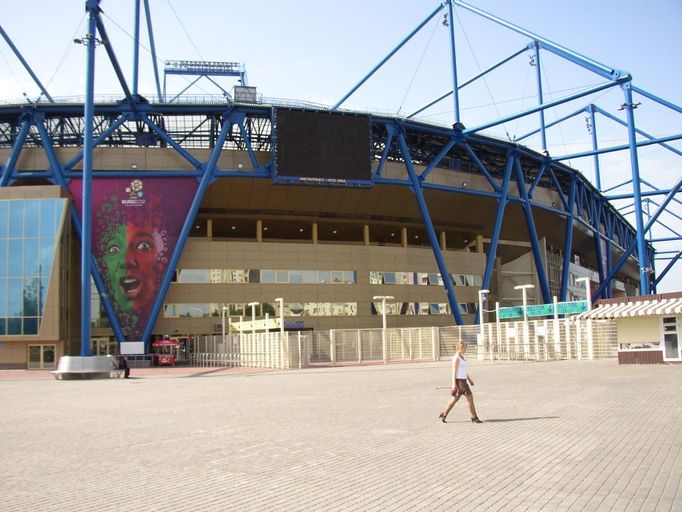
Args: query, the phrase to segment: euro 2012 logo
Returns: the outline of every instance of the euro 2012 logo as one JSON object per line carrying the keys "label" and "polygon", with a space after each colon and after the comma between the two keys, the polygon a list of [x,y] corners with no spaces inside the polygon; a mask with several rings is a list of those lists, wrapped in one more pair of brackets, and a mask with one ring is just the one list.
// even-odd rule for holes
{"label": "euro 2012 logo", "polygon": [[126,187],[125,191],[129,196],[132,199],[138,198],[142,198],[144,194],[143,189],[143,183],[141,179],[136,179],[131,182],[129,187]]}

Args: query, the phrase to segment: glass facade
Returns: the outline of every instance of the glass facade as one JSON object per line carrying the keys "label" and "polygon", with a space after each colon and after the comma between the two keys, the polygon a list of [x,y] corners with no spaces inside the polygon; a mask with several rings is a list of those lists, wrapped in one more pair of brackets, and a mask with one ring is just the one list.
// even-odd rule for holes
{"label": "glass facade", "polygon": [[0,335],[37,335],[41,321],[61,223],[67,199],[45,199],[0,200]]}
{"label": "glass facade", "polygon": [[[369,271],[369,280],[370,284],[389,285],[420,285],[443,286],[443,282],[439,273],[404,272]],[[482,275],[450,274],[452,284],[456,286],[469,286],[482,287]]]}
{"label": "glass facade", "polygon": [[[450,315],[450,310],[449,305],[445,303],[411,302],[386,302],[386,315],[400,316],[409,315]],[[474,303],[459,303],[458,305],[461,315],[476,314],[478,306]],[[382,302],[373,302],[371,305],[371,315],[381,315]]]}
{"label": "glass facade", "polygon": [[286,270],[260,269],[177,269],[175,276],[175,282],[182,284],[198,284],[207,283],[211,284],[232,283],[294,284],[357,284],[357,273],[353,271],[329,270]]}
{"label": "glass facade", "polygon": [[[303,303],[293,302],[284,304],[284,316],[291,317],[309,316],[313,317],[334,316],[357,316],[358,312],[357,302],[342,302],[338,303],[318,302],[309,302]],[[177,303],[164,305],[164,318],[176,318],[189,317],[196,318],[221,317],[223,304],[218,303]],[[227,308],[226,315],[232,317],[239,316],[250,317],[252,313],[251,308],[247,304],[239,303],[224,304]],[[259,303],[254,308],[254,316],[261,318],[268,314],[274,318],[278,313],[276,303]]]}

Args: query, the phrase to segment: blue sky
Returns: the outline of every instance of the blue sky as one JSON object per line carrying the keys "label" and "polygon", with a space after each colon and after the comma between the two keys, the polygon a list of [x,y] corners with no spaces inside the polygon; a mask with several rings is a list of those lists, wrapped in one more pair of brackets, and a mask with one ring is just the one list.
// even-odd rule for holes
{"label": "blue sky", "polygon": [[[347,0],[333,3],[304,0],[243,2],[210,0],[150,0],[158,56],[162,60],[176,59],[238,61],[246,64],[250,84],[266,97],[293,98],[333,105],[431,12],[440,2],[407,0]],[[566,1],[544,0],[472,0],[468,3],[604,64],[631,72],[635,85],[682,106],[682,1],[678,0],[582,0]],[[0,22],[53,96],[83,96],[85,49],[71,41],[85,34],[84,1],[25,0],[4,11]],[[451,88],[449,34],[440,15],[429,23],[343,106],[407,115]],[[535,105],[535,67],[531,66],[529,50],[461,94],[461,121],[468,127]],[[528,39],[458,7],[455,20],[460,83],[524,47]],[[561,97],[602,81],[599,77],[542,51],[541,62],[546,100]],[[130,80],[133,0],[102,0],[104,19],[116,53]],[[682,175],[682,158],[663,149],[649,147],[639,150],[642,177],[659,188],[667,188]],[[0,101],[37,96],[39,92],[3,40],[0,44]],[[682,116],[649,101],[635,98],[643,104],[636,110],[636,126],[659,137],[681,132]],[[569,154],[590,149],[590,137],[582,115],[547,133],[551,155]],[[623,113],[617,110],[624,97],[619,88],[546,111],[547,123],[592,101],[624,120]],[[630,178],[629,154],[622,152],[602,156],[601,161],[604,189]],[[121,94],[103,49],[97,51],[96,94]],[[504,138],[518,137],[537,126],[537,115],[495,128],[487,133]],[[599,120],[597,129],[604,146],[627,143],[627,132],[615,123]],[[140,92],[152,97],[155,89],[149,52],[141,50]],[[435,123],[452,124],[452,101],[447,99],[422,114],[422,118]],[[682,233],[682,206],[676,204],[661,219],[671,228]],[[682,290],[681,262],[664,282],[661,291]],[[592,157],[569,162],[593,180]],[[203,80],[187,93],[214,94],[220,91]],[[183,77],[171,77],[168,82],[168,93],[178,92],[188,84]],[[678,240],[659,245],[659,250],[681,250]],[[655,228],[655,237],[672,236],[664,227]],[[538,149],[539,136],[523,142]],[[226,80],[221,83],[228,90],[234,83]],[[142,45],[150,46],[143,31]],[[671,145],[682,150],[679,140]]]}

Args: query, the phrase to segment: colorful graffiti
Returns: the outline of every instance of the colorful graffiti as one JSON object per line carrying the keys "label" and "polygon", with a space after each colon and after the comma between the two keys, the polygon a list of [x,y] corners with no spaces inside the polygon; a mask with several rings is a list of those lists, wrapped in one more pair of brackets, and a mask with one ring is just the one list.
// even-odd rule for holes
{"label": "colorful graffiti", "polygon": [[[196,192],[197,182],[192,178],[145,178],[141,179],[100,178],[93,180],[92,197],[92,251],[123,332],[128,340],[139,340],[149,319],[152,308],[192,200]],[[82,213],[82,181],[74,178],[68,186],[80,213]]]}

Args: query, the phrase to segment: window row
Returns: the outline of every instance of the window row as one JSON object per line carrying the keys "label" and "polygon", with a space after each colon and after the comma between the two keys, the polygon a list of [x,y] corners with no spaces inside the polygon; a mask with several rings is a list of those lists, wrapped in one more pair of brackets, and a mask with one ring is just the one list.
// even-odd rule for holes
{"label": "window row", "polygon": [[[177,269],[174,281],[181,284],[222,283],[254,283],[277,284],[357,284],[357,271],[303,270],[237,269]],[[440,273],[369,271],[369,284],[404,285],[421,285],[444,286]],[[482,286],[482,276],[469,274],[451,274],[451,283],[456,286]]]}
{"label": "window row", "polygon": [[253,283],[276,284],[357,284],[356,271],[308,270],[232,269],[177,269],[175,276],[175,282],[185,284],[216,283]]}
{"label": "window row", "polygon": [[[424,285],[443,286],[443,281],[440,273],[402,272],[369,271],[369,280],[370,284],[402,285]],[[452,284],[456,286],[471,286],[482,287],[482,276],[478,275],[450,274]]]}
{"label": "window row", "polygon": [[39,279],[39,278],[0,278],[0,317],[8,317],[12,318],[21,317],[33,317],[40,316],[45,303],[48,284],[48,278]]}
{"label": "window row", "polygon": [[[336,303],[314,302],[303,303],[293,302],[284,304],[284,317],[358,316],[358,306],[356,302]],[[221,317],[223,304],[217,303],[176,303],[164,305],[164,318],[198,318]],[[386,302],[386,315],[450,315],[450,309],[447,303],[409,302]],[[232,318],[242,316],[246,318],[254,317],[263,318],[267,313],[271,318],[279,315],[276,303],[259,303],[252,308],[248,304],[238,303],[225,304],[225,315]],[[478,306],[474,303],[459,303],[459,310],[462,315],[476,314]],[[371,304],[371,315],[381,315],[382,302],[375,302]]]}
{"label": "window row", "polygon": [[[314,317],[329,316],[358,316],[358,307],[356,302],[335,303],[315,302],[301,303],[293,302],[284,304],[284,316],[291,317],[310,316]],[[217,303],[196,303],[192,304],[164,304],[164,318],[181,318],[185,317],[196,318],[218,317],[222,315],[223,304]],[[276,303],[259,303],[252,308],[247,304],[238,303],[236,304],[225,304],[225,315],[231,317],[243,316],[249,319],[252,315],[261,318],[268,314],[273,317],[279,314]]]}
{"label": "window row", "polygon": [[0,317],[0,336],[9,335],[36,335],[38,334],[41,317],[30,317],[6,318]]}
{"label": "window row", "polygon": [[0,200],[0,238],[20,239],[29,238],[55,238],[60,224],[64,207],[67,199],[19,199],[17,200]]}
{"label": "window row", "polygon": [[[446,315],[450,314],[450,309],[448,303],[406,302],[386,302],[386,315],[396,316],[427,315]],[[460,314],[465,315],[471,314],[472,315],[477,313],[477,303],[458,303]],[[371,306],[371,311],[372,315],[382,315],[382,302],[373,302]]]}

